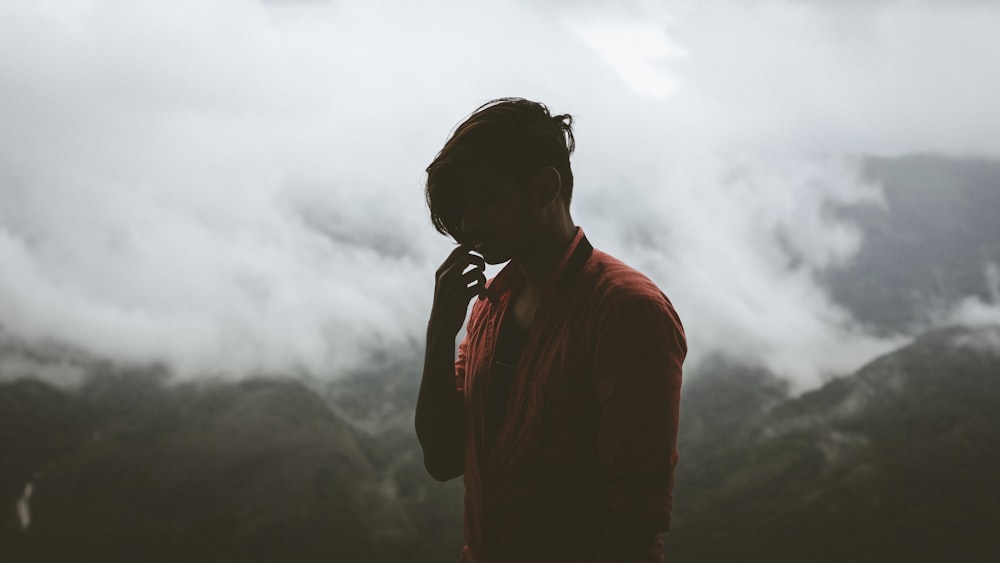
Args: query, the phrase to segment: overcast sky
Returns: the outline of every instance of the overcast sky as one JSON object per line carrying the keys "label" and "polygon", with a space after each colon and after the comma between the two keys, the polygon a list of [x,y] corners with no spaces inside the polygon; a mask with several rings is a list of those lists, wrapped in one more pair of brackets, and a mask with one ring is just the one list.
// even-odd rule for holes
{"label": "overcast sky", "polygon": [[574,217],[595,244],[647,272],[669,294],[686,325],[692,365],[714,349],[763,363],[804,387],[855,367],[901,341],[868,336],[815,282],[816,271],[848,261],[862,242],[858,231],[827,216],[831,203],[879,202],[879,188],[859,176],[858,155],[923,152],[1000,157],[1000,9],[989,2],[527,2],[255,2],[247,0],[145,2],[0,0],[0,324],[9,339],[64,342],[114,359],[166,362],[181,374],[303,371],[332,377],[385,347],[409,349],[421,345],[436,268],[452,246],[431,228],[422,195],[423,170],[460,120],[483,101],[509,95],[533,98],[577,117]]}

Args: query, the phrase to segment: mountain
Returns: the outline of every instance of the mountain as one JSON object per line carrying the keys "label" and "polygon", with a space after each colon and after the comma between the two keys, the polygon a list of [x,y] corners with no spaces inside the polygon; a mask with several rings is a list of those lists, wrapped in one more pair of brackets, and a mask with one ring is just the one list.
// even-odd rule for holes
{"label": "mountain", "polygon": [[29,526],[23,531],[17,518],[6,519],[0,541],[2,561],[349,561],[396,561],[403,553],[410,561],[437,561],[454,556],[461,544],[438,545],[438,535],[424,533],[433,519],[422,518],[420,503],[401,502],[397,479],[385,480],[382,446],[331,411],[325,401],[301,383],[289,380],[250,380],[237,383],[213,382],[166,386],[155,372],[106,374],[93,378],[78,392],[67,393],[33,380],[0,385],[0,418],[17,422],[18,431],[3,431],[3,505],[13,508],[28,481],[33,484]]}
{"label": "mountain", "polygon": [[[464,542],[462,525],[464,488],[461,478],[441,483],[429,477],[423,465],[423,455],[413,427],[415,407],[421,377],[422,349],[396,349],[396,355],[380,355],[373,357],[368,364],[334,380],[312,381],[308,384],[336,413],[371,437],[379,447],[370,451],[383,480],[393,484],[398,502],[414,519],[422,545],[434,546],[428,562],[455,560]],[[419,560],[411,556],[410,561]]]}
{"label": "mountain", "polygon": [[[89,437],[97,426],[96,413],[71,396],[38,381],[24,380],[0,386],[0,446],[3,451],[0,464],[0,498],[6,507],[13,507],[15,502],[23,493],[25,487],[48,462],[75,448]],[[17,510],[4,510],[0,530],[5,534],[20,527]],[[0,544],[12,540],[15,536],[0,536]]]}
{"label": "mountain", "polygon": [[[415,375],[390,363],[326,384],[281,379],[166,384],[166,373],[155,368],[108,370],[88,378],[76,391],[63,391],[33,379],[0,384],[0,446],[4,453],[0,479],[7,516],[0,531],[2,561],[357,561],[453,561],[461,544],[461,483],[436,483],[424,473],[410,427]],[[671,562],[993,561],[1000,552],[1000,419],[1000,327],[952,328],[929,332],[911,344],[800,397],[790,397],[786,384],[765,370],[714,356],[688,375],[684,389],[673,530],[665,538]],[[29,524],[25,530],[14,509],[28,482],[33,484]]]}
{"label": "mountain", "polygon": [[906,347],[877,359],[850,376],[839,378],[805,395],[768,406],[758,398],[767,397],[768,379],[760,377],[756,395],[744,392],[748,405],[757,405],[754,416],[711,408],[715,393],[730,393],[739,378],[693,381],[681,408],[698,416],[714,412],[716,428],[729,428],[715,449],[691,441],[691,435],[682,432],[673,528],[667,536],[667,552],[672,562],[747,561],[751,562],[934,561],[986,562],[1000,559],[1000,421],[1000,327],[951,328],[928,332]]}

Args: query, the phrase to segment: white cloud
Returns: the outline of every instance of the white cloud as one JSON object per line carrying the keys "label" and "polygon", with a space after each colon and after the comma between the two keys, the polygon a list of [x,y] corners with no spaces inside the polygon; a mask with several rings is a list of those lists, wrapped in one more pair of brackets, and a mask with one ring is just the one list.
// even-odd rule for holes
{"label": "white cloud", "polygon": [[612,6],[601,9],[566,13],[565,20],[568,29],[616,72],[627,86],[635,92],[659,100],[664,100],[678,88],[668,66],[675,59],[682,59],[688,56],[688,52],[673,41],[669,33],[670,15],[661,7],[646,6],[647,17],[638,17],[632,13],[624,13]]}
{"label": "white cloud", "polygon": [[[534,98],[578,117],[575,214],[596,244],[645,269],[668,291],[688,327],[694,361],[715,346],[759,359],[808,387],[826,373],[849,370],[897,341],[869,337],[815,284],[815,271],[847,259],[858,245],[858,234],[826,214],[830,204],[879,198],[852,164],[857,154],[926,151],[1000,156],[1000,116],[993,108],[1000,78],[999,12],[984,4],[795,5],[787,2],[649,4],[545,6],[530,4],[333,2],[296,4],[225,2],[128,3],[96,1],[0,3],[0,326],[27,339],[57,339],[103,354],[141,361],[165,360],[183,373],[305,370],[328,375],[362,359],[366,349],[420,344],[435,269],[450,246],[431,230],[421,196],[422,171],[455,123],[482,101],[509,94]],[[622,48],[625,33],[649,47],[649,54]]]}

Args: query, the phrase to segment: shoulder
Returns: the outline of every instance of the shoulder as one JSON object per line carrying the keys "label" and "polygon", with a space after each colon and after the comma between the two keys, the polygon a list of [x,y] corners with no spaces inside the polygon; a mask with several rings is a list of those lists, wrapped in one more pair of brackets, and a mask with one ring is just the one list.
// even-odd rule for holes
{"label": "shoulder", "polygon": [[596,297],[606,305],[622,305],[646,302],[657,304],[673,309],[672,305],[665,294],[648,276],[611,255],[599,250],[595,249],[585,268]]}
{"label": "shoulder", "polygon": [[596,249],[585,267],[586,276],[592,287],[599,330],[605,331],[632,330],[644,325],[658,325],[667,331],[673,333],[683,342],[685,338],[683,326],[679,316],[671,301],[658,285],[646,275],[611,255]]}

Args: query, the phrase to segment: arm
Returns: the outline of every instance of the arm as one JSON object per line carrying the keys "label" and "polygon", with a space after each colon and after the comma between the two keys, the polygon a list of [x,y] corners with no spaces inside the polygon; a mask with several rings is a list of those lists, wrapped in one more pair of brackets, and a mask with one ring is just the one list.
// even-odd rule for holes
{"label": "arm", "polygon": [[677,459],[677,438],[682,365],[687,350],[682,326],[667,299],[635,298],[615,309],[601,329],[596,348],[595,383],[599,414],[598,447],[607,480],[610,515],[603,539],[601,561],[616,562],[660,561],[662,554],[654,552],[659,532],[669,529],[672,500],[673,474]]}
{"label": "arm", "polygon": [[470,254],[468,247],[459,246],[437,270],[434,302],[428,325],[424,365],[415,414],[415,429],[423,451],[425,468],[436,480],[445,481],[460,475],[464,472],[464,429],[463,394],[456,386],[455,339],[465,317],[470,299],[485,287],[484,263],[481,257]]}
{"label": "arm", "polygon": [[428,331],[423,374],[416,409],[415,424],[417,435],[423,450],[425,467],[432,477],[440,481],[445,481],[461,475],[464,470],[464,427],[463,394],[456,387],[455,334],[442,333],[429,327]]}

